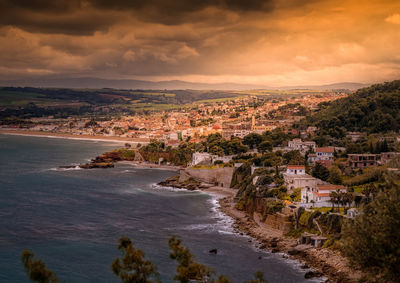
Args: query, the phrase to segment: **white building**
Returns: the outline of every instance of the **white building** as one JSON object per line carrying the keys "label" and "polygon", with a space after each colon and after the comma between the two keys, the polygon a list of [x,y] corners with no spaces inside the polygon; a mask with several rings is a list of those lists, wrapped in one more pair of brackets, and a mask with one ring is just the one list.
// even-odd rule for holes
{"label": "white building", "polygon": [[288,148],[291,150],[298,150],[303,153],[307,152],[309,150],[315,151],[316,145],[317,144],[313,141],[304,141],[304,142],[300,139],[293,139],[293,140],[288,142]]}
{"label": "white building", "polygon": [[287,168],[286,173],[283,174],[284,179],[285,183],[286,186],[289,191],[293,190],[295,188],[308,188],[315,187],[318,182],[322,182],[322,181],[307,174],[306,174],[305,170],[305,166],[301,165],[288,165]]}
{"label": "white building", "polygon": [[306,174],[305,170],[305,166],[301,165],[289,165],[288,164],[286,173],[289,174],[302,175]]}
{"label": "white building", "polygon": [[302,188],[301,195],[301,202],[306,204],[309,203],[313,204],[315,206],[329,206],[330,204],[330,194],[331,192],[339,190],[341,192],[345,192],[347,191],[345,187],[341,185],[323,184],[318,184],[314,186]]}
{"label": "white building", "polygon": [[233,157],[233,155],[225,156],[211,155],[210,153],[204,152],[196,152],[192,154],[192,166],[199,164],[210,165],[214,164],[215,161],[222,161],[223,163],[227,163],[231,161]]}
{"label": "white building", "polygon": [[193,166],[201,163],[206,164],[211,164],[212,160],[212,155],[206,152],[196,152],[192,154],[192,163],[191,165]]}

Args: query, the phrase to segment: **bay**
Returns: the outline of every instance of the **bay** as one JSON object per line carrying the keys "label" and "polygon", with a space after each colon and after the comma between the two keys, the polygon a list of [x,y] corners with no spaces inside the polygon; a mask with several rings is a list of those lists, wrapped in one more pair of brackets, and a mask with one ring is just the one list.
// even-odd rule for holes
{"label": "bay", "polygon": [[[169,258],[168,239],[173,235],[179,236],[200,262],[215,269],[218,273],[226,275],[238,282],[251,278],[257,270],[262,270],[269,282],[311,282],[304,279],[304,271],[299,268],[300,263],[283,258],[279,255],[257,250],[249,237],[239,235],[232,230],[232,220],[218,211],[215,198],[200,192],[191,192],[158,187],[156,183],[177,173],[169,170],[143,169],[124,164],[111,169],[75,170],[60,170],[57,166],[83,163],[105,151],[122,146],[116,143],[36,137],[0,135],[0,282],[29,282],[20,261],[22,249],[30,249],[40,258],[62,279],[68,282],[120,282],[110,269],[112,260],[120,255],[117,246],[119,237],[127,236],[157,265],[162,282],[171,282],[176,266],[175,262]],[[218,248],[218,255],[210,255],[208,250]]]}

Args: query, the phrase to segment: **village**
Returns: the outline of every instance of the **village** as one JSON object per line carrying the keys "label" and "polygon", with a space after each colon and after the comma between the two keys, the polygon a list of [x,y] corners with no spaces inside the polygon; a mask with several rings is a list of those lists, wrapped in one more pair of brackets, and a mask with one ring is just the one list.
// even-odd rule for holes
{"label": "village", "polygon": [[[155,139],[163,142],[168,146],[177,147],[181,141],[199,142],[210,134],[219,133],[225,138],[233,136],[242,138],[250,133],[261,133],[278,128],[290,129],[293,124],[301,120],[309,112],[318,109],[318,104],[347,96],[347,92],[337,91],[321,93],[307,92],[300,96],[288,97],[284,96],[274,99],[264,96],[246,95],[231,99],[219,100],[211,100],[203,103],[199,103],[178,110],[160,111],[154,111],[133,116],[119,115],[115,117],[106,115],[101,112],[91,118],[83,117],[56,118],[52,116],[28,119],[29,124],[8,124],[4,122],[0,125],[0,129],[24,130],[51,134],[55,133],[79,136],[91,136],[125,138],[129,139],[133,142],[137,141],[143,144]],[[306,132],[302,132],[302,136],[316,130],[312,127]]]}
{"label": "village", "polygon": [[[318,145],[316,141],[319,129],[315,126],[303,123],[305,116],[319,110],[323,103],[346,97],[347,92],[334,91],[322,94],[305,92],[302,96],[285,97],[273,100],[250,95],[237,98],[198,104],[191,108],[177,110],[153,112],[149,115],[124,116],[107,119],[101,117],[57,119],[53,117],[31,118],[29,126],[23,125],[1,125],[1,131],[15,131],[21,133],[59,134],[74,137],[123,138],[129,146],[140,147],[156,142],[161,143],[164,149],[177,149],[184,143],[197,144],[206,143],[209,136],[217,135],[227,141],[239,140],[245,148],[232,155],[220,150],[201,148],[198,153],[195,146],[191,151],[189,159],[177,165],[187,172],[192,169],[188,175],[201,182],[230,188],[234,171],[228,168],[238,168],[243,164],[240,160],[245,153],[254,158],[269,151],[280,156],[295,151],[303,158],[304,162],[298,160],[293,162],[280,163],[275,167],[251,164],[251,175],[253,176],[256,170],[269,169],[276,170],[275,174],[282,176],[288,196],[297,190],[299,197],[296,201],[287,201],[285,206],[309,208],[321,208],[347,204],[346,215],[353,218],[357,213],[355,206],[361,196],[361,192],[349,192],[349,186],[345,186],[342,181],[332,184],[325,178],[320,178],[313,170],[317,167],[329,172],[332,167],[336,169],[340,167],[342,172],[346,170],[359,171],[370,167],[387,166],[399,153],[389,151],[388,143],[393,151],[399,145],[400,135],[370,136],[366,133],[356,132],[346,132],[345,140],[352,143],[363,141],[385,142],[386,150],[378,153],[350,153],[348,148],[342,144],[335,146]],[[256,144],[246,143],[247,138],[263,139],[261,135],[276,131],[286,136],[278,143],[268,143],[263,149],[261,140]],[[220,182],[214,173],[208,174],[200,173],[198,178],[194,172],[213,169],[230,170],[222,174],[224,181]],[[176,165],[164,158],[153,158],[142,162],[169,165]],[[254,176],[252,182],[256,185],[259,176]],[[277,184],[267,184],[273,187]],[[393,171],[398,170],[387,168]]]}

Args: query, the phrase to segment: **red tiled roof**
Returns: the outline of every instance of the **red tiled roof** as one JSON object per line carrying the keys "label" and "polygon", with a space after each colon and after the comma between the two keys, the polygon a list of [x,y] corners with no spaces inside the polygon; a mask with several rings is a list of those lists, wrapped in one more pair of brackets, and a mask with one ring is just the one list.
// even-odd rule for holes
{"label": "red tiled roof", "polygon": [[318,152],[334,153],[334,147],[319,147],[318,149],[317,147],[315,151]]}
{"label": "red tiled roof", "polygon": [[305,166],[303,165],[288,165],[287,168],[290,169],[298,169],[303,170],[301,169],[305,170]]}
{"label": "red tiled roof", "polygon": [[341,190],[345,189],[345,187],[341,185],[336,185],[330,184],[328,185],[318,185],[318,189],[321,190],[337,190],[337,189]]}
{"label": "red tiled roof", "polygon": [[314,190],[313,194],[319,197],[329,197],[329,193],[323,193],[315,192]]}

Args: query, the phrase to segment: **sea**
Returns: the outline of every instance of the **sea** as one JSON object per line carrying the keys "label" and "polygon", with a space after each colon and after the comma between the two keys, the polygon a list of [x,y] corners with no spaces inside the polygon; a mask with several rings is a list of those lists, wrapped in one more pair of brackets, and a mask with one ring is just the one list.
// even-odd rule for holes
{"label": "sea", "polygon": [[[193,253],[197,261],[212,268],[219,274],[223,274],[238,282],[251,279],[256,271],[262,271],[269,282],[313,282],[304,278],[305,270],[300,268],[301,263],[287,258],[282,254],[275,254],[257,249],[257,243],[251,238],[239,234],[232,229],[233,220],[218,211],[217,198],[198,191],[190,191],[161,187],[157,183],[178,173],[176,171],[152,169],[141,169],[128,164],[117,164],[116,168],[87,170],[75,168],[60,170],[59,165],[73,165],[87,162],[103,152],[124,146],[120,143],[41,137],[6,135],[0,135],[0,283],[29,282],[20,259],[23,249],[29,249],[65,282],[120,282],[119,278],[111,272],[111,262],[122,254],[117,249],[120,236],[128,236],[133,242],[135,247],[142,250],[147,258],[156,264],[162,282],[175,282],[173,278],[177,263],[169,257],[168,239],[174,235],[180,238],[185,246]],[[209,254],[210,249],[217,249],[217,254]]]}

